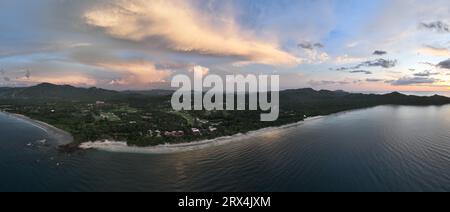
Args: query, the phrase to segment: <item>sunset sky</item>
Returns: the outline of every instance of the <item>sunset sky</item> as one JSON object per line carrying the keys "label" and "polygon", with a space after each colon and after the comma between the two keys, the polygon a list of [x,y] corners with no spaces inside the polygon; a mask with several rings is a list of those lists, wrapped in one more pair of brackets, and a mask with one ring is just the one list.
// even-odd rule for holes
{"label": "sunset sky", "polygon": [[194,67],[201,67],[209,73],[220,74],[280,74],[281,89],[310,87],[318,89],[341,89],[351,91],[450,91],[450,8],[448,0],[275,0],[32,0],[0,0],[0,87],[11,86],[26,86],[44,82],[89,87],[94,86],[116,90],[167,88],[172,76],[181,73],[191,73]]}

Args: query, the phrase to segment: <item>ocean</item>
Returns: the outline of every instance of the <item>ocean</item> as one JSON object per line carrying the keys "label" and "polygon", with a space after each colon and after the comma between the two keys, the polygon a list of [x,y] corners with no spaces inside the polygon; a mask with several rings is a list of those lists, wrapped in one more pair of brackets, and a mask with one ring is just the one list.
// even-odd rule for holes
{"label": "ocean", "polygon": [[450,191],[450,106],[415,107],[411,106],[380,106],[372,108],[345,112],[311,120],[296,126],[255,135],[235,142],[193,151],[169,154],[143,154],[115,153],[92,150],[82,151],[72,154],[60,153],[55,149],[56,141],[43,130],[26,122],[0,113],[0,191],[252,191],[427,191]]}

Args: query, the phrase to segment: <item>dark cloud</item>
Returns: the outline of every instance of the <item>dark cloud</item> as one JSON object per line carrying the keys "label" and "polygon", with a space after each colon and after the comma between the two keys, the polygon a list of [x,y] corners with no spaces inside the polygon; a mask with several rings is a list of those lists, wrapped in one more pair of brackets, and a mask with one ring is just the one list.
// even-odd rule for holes
{"label": "dark cloud", "polygon": [[391,68],[396,66],[398,62],[397,60],[392,60],[378,59],[376,60],[371,61],[367,61],[365,62],[360,64],[359,67],[378,67],[387,68]]}
{"label": "dark cloud", "polygon": [[324,48],[324,45],[320,43],[314,43],[306,42],[302,42],[304,43],[299,43],[298,46],[300,48],[311,50],[319,48]]}
{"label": "dark cloud", "polygon": [[[350,69],[353,69],[353,67],[341,67],[339,68],[334,69],[337,71],[346,71]],[[333,70],[332,68],[331,70]]]}
{"label": "dark cloud", "polygon": [[385,55],[388,53],[386,51],[378,50],[377,50],[373,52],[373,55]]}
{"label": "dark cloud", "polygon": [[409,69],[409,71],[414,72],[417,70],[415,69]]}
{"label": "dark cloud", "polygon": [[429,84],[437,82],[439,81],[436,79],[425,77],[403,77],[397,80],[389,81],[392,85],[398,86],[409,85],[428,84]]}
{"label": "dark cloud", "polygon": [[349,73],[363,73],[368,75],[373,74],[371,71],[363,70],[352,70],[354,71],[349,71]]}
{"label": "dark cloud", "polygon": [[367,77],[366,82],[381,82],[385,80],[380,79],[368,78]]}
{"label": "dark cloud", "polygon": [[319,43],[315,43],[314,46],[314,47],[319,48],[324,48],[325,46],[323,44]]}
{"label": "dark cloud", "polygon": [[348,81],[339,81],[323,80],[318,81],[312,80],[308,82],[309,85],[314,86],[320,86],[337,85],[346,85],[352,83]]}
{"label": "dark cloud", "polygon": [[439,73],[428,71],[430,70],[428,70],[418,73],[414,74],[414,76],[419,77],[429,77],[434,75],[438,75]]}
{"label": "dark cloud", "polygon": [[25,73],[25,76],[28,80],[31,76],[31,72],[27,69]]}
{"label": "dark cloud", "polygon": [[446,60],[441,62],[436,66],[443,69],[450,69],[450,59],[448,59]]}
{"label": "dark cloud", "polygon": [[441,21],[437,21],[433,22],[427,23],[422,23],[419,25],[423,28],[438,32],[444,33],[448,33],[450,32],[450,28],[449,25]]}
{"label": "dark cloud", "polygon": [[365,67],[375,67],[390,68],[394,67],[397,65],[398,61],[396,60],[376,59],[378,60],[366,61],[364,62],[352,67],[342,67],[334,69],[337,71],[341,71],[356,70]]}

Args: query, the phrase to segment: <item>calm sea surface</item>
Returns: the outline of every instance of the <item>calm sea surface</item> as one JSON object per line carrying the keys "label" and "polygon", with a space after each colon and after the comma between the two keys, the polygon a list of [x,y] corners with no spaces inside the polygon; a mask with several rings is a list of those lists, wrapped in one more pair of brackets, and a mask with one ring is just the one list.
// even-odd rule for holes
{"label": "calm sea surface", "polygon": [[[450,191],[450,106],[434,107],[382,106],[373,108],[342,113],[310,121],[296,127],[277,130],[234,143],[195,151],[165,155],[124,154],[95,151],[82,152],[70,155],[57,152],[52,144],[52,139],[42,130],[22,121],[11,118],[4,114],[0,114],[0,191]],[[36,141],[46,138],[49,144],[43,145]]]}

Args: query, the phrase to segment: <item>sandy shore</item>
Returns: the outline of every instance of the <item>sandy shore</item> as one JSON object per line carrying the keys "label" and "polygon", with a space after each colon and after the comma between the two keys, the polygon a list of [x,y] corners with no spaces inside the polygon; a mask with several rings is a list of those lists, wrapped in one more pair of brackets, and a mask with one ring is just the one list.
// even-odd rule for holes
{"label": "sandy shore", "polygon": [[[196,150],[202,149],[215,146],[219,146],[234,142],[243,140],[273,132],[275,130],[285,129],[298,126],[308,121],[309,121],[321,118],[324,116],[318,116],[305,119],[306,120],[278,127],[273,127],[265,128],[243,134],[242,133],[231,136],[222,137],[209,140],[206,140],[188,143],[158,145],[160,146],[144,147],[128,146],[126,142],[105,140],[92,142],[86,142],[79,145],[79,149],[94,149],[102,151],[121,153],[130,153],[153,154],[166,154]],[[44,131],[57,141],[59,145],[66,145],[73,142],[73,136],[69,133],[46,123],[32,119],[24,115],[1,112],[12,118],[26,122],[31,125]]]}
{"label": "sandy shore", "polygon": [[168,154],[173,153],[190,151],[195,150],[202,149],[214,146],[218,146],[246,139],[263,135],[266,133],[270,133],[276,130],[285,129],[298,126],[302,124],[306,121],[309,121],[317,119],[322,118],[322,115],[317,117],[312,117],[300,122],[290,124],[278,127],[271,127],[249,132],[244,134],[238,134],[231,136],[216,138],[217,139],[206,140],[188,143],[176,144],[168,144],[150,147],[143,147],[127,146],[126,142],[105,140],[104,141],[88,142],[82,143],[79,147],[82,149],[93,149],[110,152],[125,153],[131,153],[154,154]]}
{"label": "sandy shore", "polygon": [[57,143],[57,145],[65,145],[69,144],[73,142],[73,138],[71,134],[65,131],[55,127],[51,125],[40,121],[34,120],[26,116],[18,114],[14,114],[5,112],[0,112],[4,114],[5,114],[9,117],[18,120],[26,122],[29,124],[46,132],[50,137],[54,138]]}

